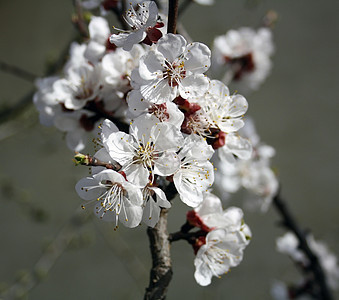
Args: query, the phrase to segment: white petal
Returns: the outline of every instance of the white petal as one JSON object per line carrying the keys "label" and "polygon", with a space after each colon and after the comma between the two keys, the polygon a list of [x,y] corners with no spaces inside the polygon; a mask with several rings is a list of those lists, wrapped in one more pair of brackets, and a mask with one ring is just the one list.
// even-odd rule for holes
{"label": "white petal", "polygon": [[119,130],[118,127],[111,121],[107,119],[105,119],[101,127],[102,128],[101,135],[102,140],[104,144],[108,139],[111,133],[120,131]]}
{"label": "white petal", "polygon": [[231,117],[237,117],[241,116],[247,112],[248,106],[247,100],[241,95],[238,94],[236,95],[231,96],[231,101],[230,105],[229,114]]}
{"label": "white petal", "polygon": [[158,51],[170,62],[172,62],[184,52],[187,43],[184,37],[180,35],[176,34],[166,34],[160,39],[159,40],[157,44],[157,51]]}
{"label": "white petal", "polygon": [[180,96],[186,99],[187,98],[192,97],[192,98],[201,96],[208,90],[209,84],[209,80],[205,75],[201,74],[193,74],[182,79],[181,83],[179,86],[179,90]]}
{"label": "white petal", "polygon": [[180,165],[180,161],[178,155],[174,152],[165,152],[162,156],[155,160],[154,163],[154,173],[160,175],[164,176],[168,176],[173,174],[179,169]]}
{"label": "white petal", "polygon": [[107,20],[104,18],[100,17],[92,16],[91,20],[88,26],[90,36],[91,40],[93,40],[103,45],[105,44],[110,34],[109,26]]}
{"label": "white petal", "polygon": [[149,51],[144,55],[140,58],[139,69],[139,73],[142,78],[146,80],[150,80],[161,77],[163,76],[164,64],[164,57],[159,53],[153,52],[155,51]]}
{"label": "white petal", "polygon": [[209,48],[205,45],[201,43],[192,43],[187,46],[187,49],[185,55],[185,69],[192,72],[193,73],[203,73],[207,71],[210,66],[211,61],[210,63],[211,52]]}
{"label": "white petal", "polygon": [[85,177],[87,178],[83,178],[76,183],[75,189],[78,194],[82,199],[87,200],[94,200],[98,198],[105,190],[106,189],[98,186],[98,181],[92,177]]}
{"label": "white petal", "polygon": [[242,159],[246,160],[251,158],[252,152],[252,146],[249,140],[245,139],[240,136],[233,133],[229,133],[226,137],[225,146],[221,148],[223,148],[226,146],[232,153]]}
{"label": "white petal", "polygon": [[141,164],[133,163],[126,169],[122,169],[125,171],[128,181],[129,181],[136,185],[140,187],[142,187],[146,186],[149,182],[149,174],[150,176],[148,169],[146,168]]}

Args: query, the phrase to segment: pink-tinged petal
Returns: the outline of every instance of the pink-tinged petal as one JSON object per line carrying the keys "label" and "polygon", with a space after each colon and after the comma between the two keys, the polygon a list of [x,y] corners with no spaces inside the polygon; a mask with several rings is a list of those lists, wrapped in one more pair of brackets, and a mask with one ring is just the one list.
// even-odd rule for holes
{"label": "pink-tinged petal", "polygon": [[202,74],[193,74],[182,79],[181,83],[179,86],[179,92],[181,97],[185,99],[190,97],[194,98],[195,97],[199,97],[205,94],[205,93],[208,89],[209,85],[209,81],[208,77]]}
{"label": "pink-tinged petal", "polygon": [[158,41],[157,46],[157,51],[158,51],[171,63],[183,53],[186,47],[187,42],[183,36],[175,34],[166,34]]}
{"label": "pink-tinged petal", "polygon": [[211,62],[210,60],[211,56],[211,52],[209,48],[205,45],[201,43],[191,43],[187,46],[185,54],[185,69],[191,72],[196,74],[205,72],[209,69]]}

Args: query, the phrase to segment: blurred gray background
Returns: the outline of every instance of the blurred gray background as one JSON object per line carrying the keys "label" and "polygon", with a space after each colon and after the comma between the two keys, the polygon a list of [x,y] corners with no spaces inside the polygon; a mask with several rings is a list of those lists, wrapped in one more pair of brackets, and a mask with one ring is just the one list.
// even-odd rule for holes
{"label": "blurred gray background", "polygon": [[[280,17],[274,31],[276,52],[273,58],[274,65],[271,75],[258,91],[249,96],[249,114],[253,116],[262,140],[276,148],[277,152],[273,164],[277,169],[283,188],[282,193],[302,226],[312,230],[316,238],[325,241],[334,253],[339,253],[338,200],[338,165],[339,61],[339,2],[334,0],[319,1],[311,0],[275,0],[257,1],[231,0],[225,1],[217,0],[213,7],[193,5],[184,14],[182,20],[193,39],[210,45],[215,35],[223,34],[229,29],[244,26],[258,26],[263,15],[270,9],[275,9]],[[48,242],[52,240],[69,220],[81,203],[74,189],[75,182],[87,174],[86,167],[74,167],[72,160],[73,153],[66,148],[62,134],[53,129],[40,126],[37,112],[31,109],[5,126],[0,126],[0,151],[1,155],[0,174],[0,220],[0,282],[11,284],[21,275],[21,280],[25,280],[24,272],[32,269]],[[45,279],[29,293],[28,299],[84,299],[141,299],[149,278],[150,256],[145,225],[131,231],[121,227],[115,232],[110,224],[93,219],[76,231],[82,234],[58,260]],[[194,283],[193,250],[184,242],[175,243],[172,247],[174,277],[169,290],[168,299],[271,299],[269,291],[274,279],[289,280],[298,279],[297,272],[288,258],[275,252],[275,237],[284,232],[276,226],[279,217],[271,207],[267,214],[245,212],[245,219],[253,233],[252,242],[246,250],[242,264],[221,279],[215,278],[209,287],[203,288]],[[0,59],[42,76],[46,62],[57,57],[74,33],[70,18],[72,11],[72,1],[30,0],[0,0]],[[31,84],[7,74],[0,73],[0,107],[10,106],[27,94],[32,88]],[[176,200],[170,213],[170,231],[176,231],[184,221],[188,208]],[[38,223],[31,216],[41,216],[40,209],[48,212],[48,220]]]}

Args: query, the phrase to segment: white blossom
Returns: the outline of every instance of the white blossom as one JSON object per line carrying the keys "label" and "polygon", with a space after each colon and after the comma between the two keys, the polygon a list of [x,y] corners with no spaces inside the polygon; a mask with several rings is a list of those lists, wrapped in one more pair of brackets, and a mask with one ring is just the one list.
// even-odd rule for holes
{"label": "white blossom", "polygon": [[[332,289],[337,289],[339,285],[339,267],[337,258],[334,254],[330,252],[328,248],[323,242],[317,241],[314,239],[313,235],[310,234],[305,237],[309,247],[318,258],[320,264],[326,274],[326,278],[329,285]],[[284,254],[288,255],[295,261],[301,263],[306,267],[310,264],[308,257],[299,249],[299,242],[295,234],[291,232],[287,232],[281,237],[277,238],[276,245],[278,251]]]}
{"label": "white blossom", "polygon": [[222,69],[227,71],[226,75],[224,79],[228,85],[231,80],[238,85],[234,86],[243,93],[247,92],[250,90],[256,90],[265,79],[269,73],[272,65],[270,58],[274,50],[272,39],[272,32],[267,28],[261,28],[257,31],[251,28],[245,27],[236,30],[230,30],[224,35],[215,38],[213,46],[213,69],[216,73]]}
{"label": "white blossom", "polygon": [[120,131],[111,133],[105,142],[105,146],[111,157],[122,165],[122,169],[126,174],[128,180],[142,187],[146,186],[150,180],[153,182],[155,174],[166,176],[171,175],[179,168],[180,162],[178,155],[176,153],[182,144],[183,138],[180,132],[174,125],[168,123],[160,123],[151,127],[143,122],[139,123],[135,121],[130,129],[130,134],[125,133]]}
{"label": "white blossom", "polygon": [[100,60],[106,52],[108,40],[110,35],[110,31],[108,23],[106,19],[102,17],[93,16],[88,26],[89,34],[90,39],[89,40],[86,49],[84,53],[85,58],[92,62],[96,62]]}
{"label": "white blossom", "polygon": [[173,177],[174,184],[180,196],[180,199],[189,206],[194,207],[198,206],[203,200],[203,192],[213,185],[214,179],[214,173],[213,166],[209,161],[214,152],[211,146],[207,145],[206,141],[202,138],[196,135],[190,135],[184,139],[183,147],[178,154],[180,161],[180,167]]}
{"label": "white blossom", "polygon": [[234,224],[236,229],[230,230],[226,228],[218,229],[209,232],[206,237],[206,244],[201,246],[197,253],[194,263],[196,270],[194,276],[198,284],[205,286],[209,285],[213,276],[219,277],[229,271],[231,267],[235,267],[242,261],[244,248],[246,247],[248,243],[247,236],[241,230],[241,225],[238,221],[239,224]]}
{"label": "white blossom", "polygon": [[79,196],[84,200],[97,202],[94,209],[96,215],[106,221],[115,222],[116,228],[119,219],[126,227],[135,227],[140,224],[142,217],[142,211],[143,198],[140,189],[136,186],[126,181],[122,175],[112,170],[104,170],[99,173],[92,176],[81,179],[76,185],[76,190]]}
{"label": "white blossom", "polygon": [[137,4],[137,8],[136,11],[131,3],[130,7],[126,13],[125,19],[127,23],[132,29],[129,31],[118,30],[121,31],[117,34],[110,35],[110,42],[115,44],[116,46],[121,47],[128,52],[132,47],[133,45],[138,43],[142,41],[147,37],[151,36],[150,40],[153,41],[152,35],[154,34],[159,35],[158,40],[162,35],[159,30],[155,28],[153,29],[157,22],[158,16],[158,10],[156,5],[154,1],[146,1],[141,4]]}
{"label": "white blossom", "polygon": [[209,80],[203,73],[210,67],[210,50],[206,45],[199,43],[192,43],[188,44],[182,35],[166,34],[159,40],[157,44],[144,55],[140,60],[139,68],[132,73],[132,81],[133,87],[140,90],[143,97],[148,101],[159,104],[172,100],[179,95],[184,98],[204,95],[208,87]]}

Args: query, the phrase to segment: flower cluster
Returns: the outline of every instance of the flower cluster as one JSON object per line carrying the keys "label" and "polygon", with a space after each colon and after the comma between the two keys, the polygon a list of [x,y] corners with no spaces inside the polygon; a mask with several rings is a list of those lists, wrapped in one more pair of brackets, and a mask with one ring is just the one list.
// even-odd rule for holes
{"label": "flower cluster", "polygon": [[270,29],[265,27],[261,28],[256,31],[253,28],[243,27],[237,30],[229,30],[226,34],[215,38],[213,46],[213,68],[214,72],[224,75],[223,81],[228,84],[232,81],[237,89],[243,93],[258,89],[261,84],[266,78],[271,70],[272,64],[270,58],[274,51],[274,48],[272,40],[272,33]]}
{"label": "flower cluster", "polygon": [[[312,234],[308,234],[306,239],[309,247],[317,257],[320,264],[325,273],[328,285],[333,289],[337,289],[339,280],[339,267],[338,263],[337,258],[333,253],[331,253],[325,244],[319,241],[315,240]],[[305,270],[309,269],[311,263],[304,253],[299,248],[299,242],[295,234],[291,232],[287,232],[281,237],[277,238],[276,243],[277,252],[278,251],[291,257],[293,261],[301,265]]]}
{"label": "flower cluster", "polygon": [[[248,192],[247,201],[246,203],[248,207],[256,209],[257,208],[264,212],[268,209],[272,201],[278,190],[278,181],[270,165],[270,161],[275,153],[275,149],[261,142],[259,137],[255,129],[253,121],[250,119],[246,119],[246,124],[240,131],[244,138],[238,136],[237,139],[239,142],[248,143],[252,146],[253,150],[250,156],[245,159],[239,159],[235,161],[232,159],[226,159],[217,161],[218,170],[216,173],[216,180],[219,188],[226,198],[231,194],[236,192],[242,187]],[[236,152],[240,158],[241,157],[241,153]]]}
{"label": "flower cluster", "polygon": [[[211,64],[211,50],[200,42],[188,42],[182,35],[163,32],[166,19],[161,20],[155,1],[147,1],[142,3],[131,3],[124,19],[131,30],[117,30],[118,34],[111,34],[107,21],[102,17],[92,17],[89,23],[89,39],[82,44],[72,43],[69,58],[61,76],[42,79],[37,82],[38,90],[34,97],[34,102],[40,113],[40,121],[46,125],[53,125],[65,133],[68,147],[78,152],[85,148],[90,134],[94,135],[93,143],[100,148],[91,158],[102,163],[93,166],[91,175],[78,181],[76,191],[80,197],[93,207],[95,215],[104,221],[113,222],[116,228],[119,222],[132,229],[142,223],[153,228],[158,222],[161,209],[171,207],[168,190],[174,190],[185,204],[194,208],[194,218],[188,219],[192,226],[198,226],[204,235],[196,241],[195,278],[200,285],[209,285],[212,276],[218,276],[241,263],[244,248],[248,245],[251,232],[243,220],[243,214],[240,209],[233,207],[223,211],[220,200],[211,193],[216,168],[211,161],[218,156],[220,161],[238,169],[241,161],[252,157],[252,147],[248,138],[240,136],[238,132],[244,125],[243,117],[248,108],[247,100],[241,95],[231,93],[226,85],[220,81],[210,79],[206,74]],[[83,5],[93,9],[96,4],[106,7],[117,3],[106,1],[84,1]],[[210,1],[199,1],[205,4]]]}
{"label": "flower cluster", "polygon": [[195,275],[195,279],[200,285],[205,286],[210,284],[212,276],[220,277],[220,275],[225,274],[233,267],[237,266],[242,260],[243,256],[243,251],[248,244],[251,238],[251,232],[249,228],[243,221],[243,211],[239,208],[231,207],[223,211],[220,198],[208,192],[203,195],[204,199],[203,203],[198,207],[187,213],[187,220],[190,225],[200,228],[202,233],[193,245],[196,256],[194,263],[196,268]]}
{"label": "flower cluster", "polygon": [[96,136],[98,125],[106,118],[114,118],[122,122],[126,121],[125,114],[127,107],[125,99],[126,93],[131,89],[129,77],[132,71],[139,64],[139,57],[146,51],[140,45],[136,45],[128,52],[109,43],[110,31],[107,21],[101,17],[92,17],[89,26],[90,39],[85,43],[79,44],[74,42],[71,46],[69,59],[64,68],[63,76],[45,78],[37,81],[38,92],[34,96],[34,102],[40,113],[40,122],[47,126],[53,125],[65,133],[68,147],[73,150],[80,151],[85,148],[90,136]]}

